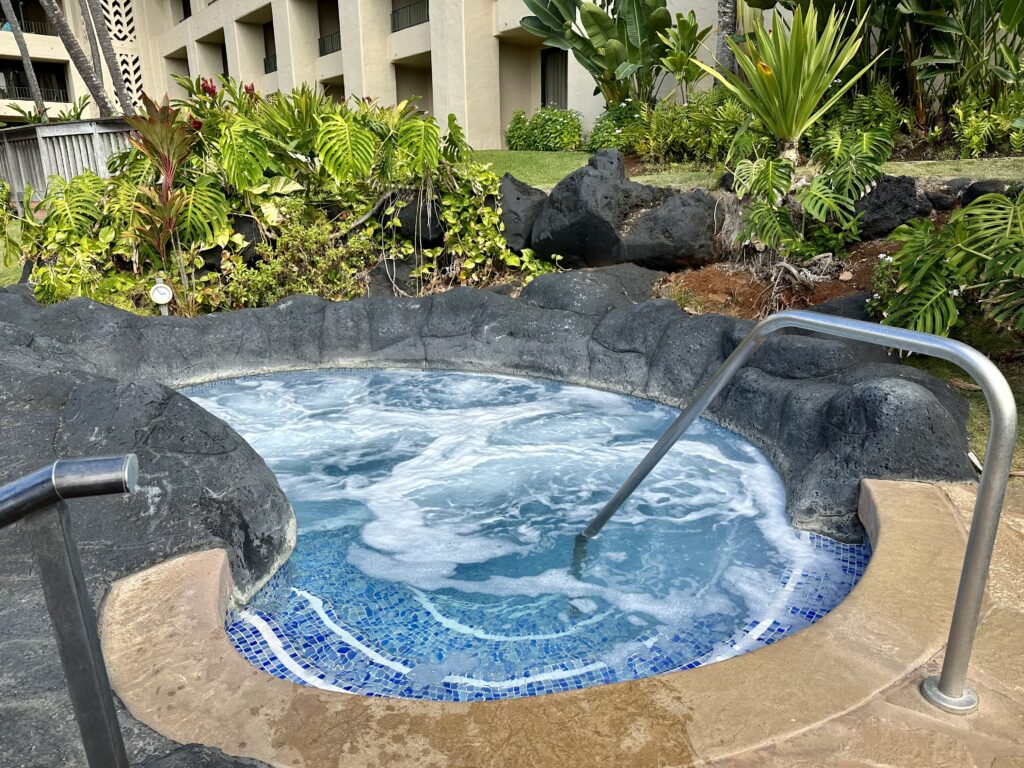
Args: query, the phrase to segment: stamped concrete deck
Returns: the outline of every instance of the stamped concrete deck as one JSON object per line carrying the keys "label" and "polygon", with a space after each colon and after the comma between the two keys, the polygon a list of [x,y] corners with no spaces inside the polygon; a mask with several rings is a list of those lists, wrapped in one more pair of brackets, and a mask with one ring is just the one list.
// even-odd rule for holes
{"label": "stamped concrete deck", "polygon": [[276,679],[250,666],[233,648],[222,627],[231,584],[225,553],[214,549],[172,560],[115,584],[102,611],[103,643],[113,685],[134,716],[176,741],[198,741],[279,766],[680,766],[712,764],[730,768],[745,766],[974,766],[1014,768],[1024,764],[1024,667],[1018,638],[1024,638],[1024,513],[1008,512],[994,566],[991,603],[977,643],[971,677],[983,697],[980,711],[968,716],[944,715],[921,701],[915,685],[934,668],[944,642],[963,551],[962,507],[970,504],[970,489],[911,483],[864,481],[860,511],[876,551],[862,582],[831,614],[807,630],[750,654],[693,670],[567,693],[506,701],[460,704],[370,698],[325,692]]}
{"label": "stamped concrete deck", "polygon": [[[974,648],[969,678],[981,697],[978,711],[969,715],[949,715],[927,705],[916,692],[919,681],[940,668],[941,654],[851,712],[764,747],[712,763],[717,768],[813,768],[826,765],[859,768],[1024,768],[1024,483],[1016,483],[1008,492],[991,570],[987,604]],[[942,485],[941,490],[954,505],[966,531],[973,508],[975,487],[967,485]]]}

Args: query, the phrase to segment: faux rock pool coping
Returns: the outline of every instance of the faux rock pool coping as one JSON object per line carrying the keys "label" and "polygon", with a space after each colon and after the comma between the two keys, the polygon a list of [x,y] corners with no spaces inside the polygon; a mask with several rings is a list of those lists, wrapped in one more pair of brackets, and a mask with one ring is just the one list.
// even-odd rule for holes
{"label": "faux rock pool coping", "polygon": [[256,758],[275,766],[448,766],[457,767],[550,765],[583,766],[661,765],[684,766],[728,756],[794,734],[849,711],[922,666],[940,650],[946,638],[964,550],[963,530],[947,497],[936,486],[912,482],[863,480],[858,511],[875,551],[861,582],[828,616],[799,633],[751,653],[696,669],[564,693],[501,701],[456,704],[366,697],[327,692],[277,679],[249,665],[233,647],[222,625],[233,587],[225,553],[216,549],[182,556],[116,582],[103,606],[101,621],[104,653],[114,688],[133,716],[170,739],[216,746],[229,754]]}

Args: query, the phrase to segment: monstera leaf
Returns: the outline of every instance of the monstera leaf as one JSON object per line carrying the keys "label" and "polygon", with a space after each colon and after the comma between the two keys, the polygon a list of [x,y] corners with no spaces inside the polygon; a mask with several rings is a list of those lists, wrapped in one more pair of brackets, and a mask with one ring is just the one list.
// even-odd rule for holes
{"label": "monstera leaf", "polygon": [[374,135],[370,130],[356,122],[351,115],[333,114],[324,119],[316,138],[316,148],[324,167],[332,177],[341,182],[354,178],[364,178],[369,175],[374,159]]}
{"label": "monstera leaf", "polygon": [[195,243],[210,244],[214,242],[219,234],[228,227],[228,217],[229,205],[223,191],[212,176],[204,176],[185,191],[178,220],[178,228],[183,242],[187,244]]}

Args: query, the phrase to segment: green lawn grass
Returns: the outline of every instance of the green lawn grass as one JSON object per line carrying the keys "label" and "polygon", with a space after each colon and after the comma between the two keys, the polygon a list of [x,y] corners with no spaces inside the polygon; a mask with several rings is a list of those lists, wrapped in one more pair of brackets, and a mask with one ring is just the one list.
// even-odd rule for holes
{"label": "green lawn grass", "polygon": [[545,152],[525,151],[483,150],[474,152],[475,159],[479,162],[489,164],[492,170],[500,176],[508,172],[520,180],[537,187],[549,189],[574,170],[586,164],[590,155],[585,152]]}
{"label": "green lawn grass", "polygon": [[[508,172],[520,180],[543,189],[550,189],[569,173],[587,163],[588,154],[583,152],[530,152],[491,150],[474,153],[479,162],[489,163],[498,175]],[[966,177],[974,179],[995,178],[1011,181],[1024,181],[1024,158],[990,158],[977,160],[955,160],[904,162],[890,162],[885,165],[885,172],[894,175],[947,178]],[[633,175],[634,180],[653,185],[689,187],[712,185],[719,175],[714,167],[693,163],[679,163]]]}
{"label": "green lawn grass", "polygon": [[1005,158],[967,159],[906,162],[890,162],[885,165],[886,173],[894,175],[907,175],[917,177],[932,176],[946,179],[963,177],[975,180],[996,178],[1007,181],[1024,181],[1024,157],[1006,157]]}

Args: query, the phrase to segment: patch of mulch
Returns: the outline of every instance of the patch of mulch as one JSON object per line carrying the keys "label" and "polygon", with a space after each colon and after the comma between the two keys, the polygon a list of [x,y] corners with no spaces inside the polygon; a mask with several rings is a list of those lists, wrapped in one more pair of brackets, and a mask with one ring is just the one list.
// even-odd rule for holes
{"label": "patch of mulch", "polygon": [[[756,320],[766,314],[771,298],[771,287],[767,281],[759,279],[750,267],[731,263],[720,263],[693,270],[669,274],[656,288],[656,295],[675,301],[682,308],[692,314],[714,313]],[[880,256],[894,253],[899,244],[892,241],[876,240],[854,244],[842,260],[842,267],[837,277],[817,284],[810,288],[784,289],[778,301],[782,306],[795,309],[808,308],[832,299],[871,290],[873,272]]]}

